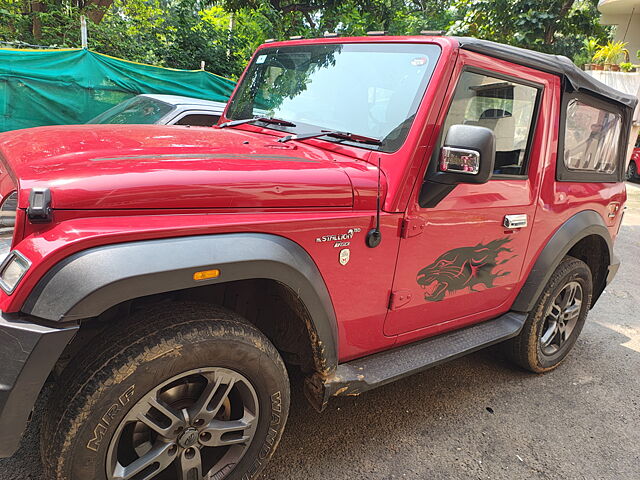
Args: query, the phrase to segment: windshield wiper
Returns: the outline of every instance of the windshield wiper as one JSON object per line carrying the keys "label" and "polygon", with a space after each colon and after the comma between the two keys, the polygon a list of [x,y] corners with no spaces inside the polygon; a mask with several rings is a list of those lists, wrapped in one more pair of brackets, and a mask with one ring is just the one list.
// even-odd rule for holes
{"label": "windshield wiper", "polygon": [[379,139],[351,133],[350,132],[346,132],[334,130],[324,130],[319,132],[297,135],[299,134],[288,135],[279,139],[278,142],[285,143],[292,140],[302,140],[327,136],[353,142],[375,145],[381,145],[383,142]]}
{"label": "windshield wiper", "polygon": [[225,122],[217,126],[221,128],[231,127],[258,122],[280,125],[280,126],[295,127],[295,124],[286,120],[279,119],[271,117],[254,117],[252,118],[244,119]]}

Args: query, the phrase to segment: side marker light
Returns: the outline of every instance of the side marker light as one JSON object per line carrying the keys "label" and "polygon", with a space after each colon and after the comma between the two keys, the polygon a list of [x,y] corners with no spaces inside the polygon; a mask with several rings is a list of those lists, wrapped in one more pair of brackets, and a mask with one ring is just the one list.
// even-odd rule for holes
{"label": "side marker light", "polygon": [[194,273],[192,278],[196,281],[200,281],[205,280],[216,278],[220,276],[220,270],[216,269],[200,271]]}

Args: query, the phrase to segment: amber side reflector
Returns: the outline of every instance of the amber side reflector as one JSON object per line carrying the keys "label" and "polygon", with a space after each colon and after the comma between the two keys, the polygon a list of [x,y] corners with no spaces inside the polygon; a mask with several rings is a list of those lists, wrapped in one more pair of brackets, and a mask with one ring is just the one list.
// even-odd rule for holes
{"label": "amber side reflector", "polygon": [[193,278],[193,279],[197,281],[210,279],[219,277],[220,273],[220,270],[216,269],[212,269],[214,270],[209,270],[201,271],[194,273]]}

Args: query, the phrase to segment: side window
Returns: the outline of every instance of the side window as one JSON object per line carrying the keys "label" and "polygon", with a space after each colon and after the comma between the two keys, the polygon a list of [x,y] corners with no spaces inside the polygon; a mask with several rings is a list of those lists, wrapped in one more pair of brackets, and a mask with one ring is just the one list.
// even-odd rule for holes
{"label": "side window", "polygon": [[175,125],[185,125],[198,126],[209,127],[215,125],[218,121],[221,115],[203,114],[188,114],[183,117],[176,122],[175,121]]}
{"label": "side window", "polygon": [[615,172],[617,161],[622,119],[620,115],[585,104],[576,99],[571,99],[567,104],[564,137],[564,163],[566,168],[570,170],[579,170],[610,174]]}
{"label": "side window", "polygon": [[461,76],[445,121],[442,137],[442,142],[449,127],[456,124],[477,125],[491,129],[496,137],[496,158],[494,175],[526,175],[526,164],[533,131],[536,109],[541,89],[494,77],[465,70]]}

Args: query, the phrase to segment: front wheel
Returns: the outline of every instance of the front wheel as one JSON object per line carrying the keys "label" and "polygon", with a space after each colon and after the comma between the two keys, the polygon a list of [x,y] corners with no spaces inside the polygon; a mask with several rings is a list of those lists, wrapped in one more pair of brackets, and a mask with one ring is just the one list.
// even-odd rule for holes
{"label": "front wheel", "polygon": [[584,325],[591,304],[592,288],[592,276],[589,268],[582,260],[566,256],[552,275],[540,296],[534,308],[530,313],[520,334],[505,343],[506,351],[513,361],[524,368],[537,373],[545,372],[556,368],[567,355],[574,345]]}
{"label": "front wheel", "polygon": [[142,313],[125,325],[94,341],[90,348],[76,356],[64,373],[62,383],[58,384],[42,429],[42,457],[49,478],[60,480],[157,480],[248,479],[256,478],[276,448],[286,422],[289,404],[289,385],[286,370],[278,352],[261,332],[233,313],[222,309],[190,305],[175,305],[178,315],[159,310]]}

